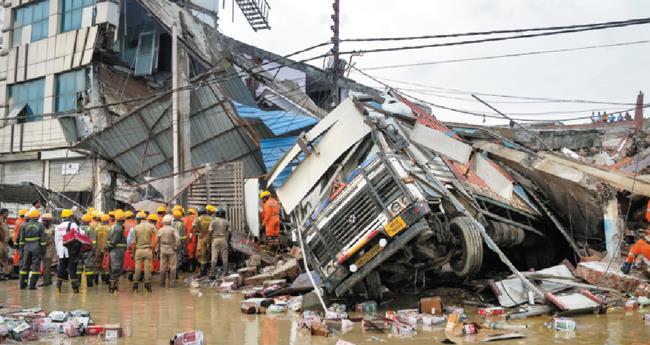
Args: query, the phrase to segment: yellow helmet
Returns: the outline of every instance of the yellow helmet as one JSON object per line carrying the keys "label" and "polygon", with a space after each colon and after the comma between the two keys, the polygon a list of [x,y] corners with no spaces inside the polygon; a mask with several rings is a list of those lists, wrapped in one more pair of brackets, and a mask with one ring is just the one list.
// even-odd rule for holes
{"label": "yellow helmet", "polygon": [[147,216],[145,212],[143,211],[139,211],[136,215],[136,219],[145,219]]}
{"label": "yellow helmet", "polygon": [[37,219],[39,218],[41,214],[39,210],[37,209],[33,209],[27,213],[27,217],[33,219]]}
{"label": "yellow helmet", "polygon": [[188,212],[195,215],[198,215],[198,212],[196,208],[190,208],[189,207]]}
{"label": "yellow helmet", "polygon": [[164,206],[159,206],[156,211],[156,213],[166,213],[167,211],[166,207]]}
{"label": "yellow helmet", "polygon": [[28,209],[21,209],[20,211],[19,209],[18,215],[19,213],[19,217],[23,217],[26,216],[27,212],[28,214]]}
{"label": "yellow helmet", "polygon": [[265,190],[261,192],[260,193],[260,199],[264,199],[264,198],[272,196],[271,195],[271,193],[269,191]]}
{"label": "yellow helmet", "polygon": [[209,204],[207,205],[206,206],[206,212],[209,213],[213,213],[217,211],[215,210],[217,210],[215,206]]}
{"label": "yellow helmet", "polygon": [[121,209],[117,209],[114,215],[116,220],[123,220],[125,216],[125,214]]}
{"label": "yellow helmet", "polygon": [[179,209],[174,209],[172,213],[173,217],[177,219],[182,217],[182,211]]}
{"label": "yellow helmet", "polygon": [[152,213],[153,214],[149,214],[149,217],[148,215],[147,220],[154,221],[156,222],[158,220],[158,216],[156,214]]}
{"label": "yellow helmet", "polygon": [[83,215],[81,219],[83,223],[84,222],[89,223],[92,221],[92,216],[89,214],[87,213]]}
{"label": "yellow helmet", "polygon": [[134,214],[133,212],[129,210],[130,211],[126,211],[125,214],[125,218],[131,218],[135,215]]}
{"label": "yellow helmet", "polygon": [[46,213],[42,215],[41,219],[43,220],[47,220],[51,221],[53,218],[52,214],[50,213]]}
{"label": "yellow helmet", "polygon": [[108,222],[110,220],[110,216],[107,214],[102,214],[101,217],[101,221],[104,222]]}
{"label": "yellow helmet", "polygon": [[74,215],[73,211],[70,209],[63,209],[61,213],[61,217],[64,218],[68,218]]}
{"label": "yellow helmet", "polygon": [[96,218],[101,217],[101,213],[99,211],[95,210],[93,210],[90,214],[93,219]]}
{"label": "yellow helmet", "polygon": [[92,214],[95,210],[95,208],[91,207],[87,209],[87,213],[92,215]]}
{"label": "yellow helmet", "polygon": [[108,215],[111,216],[115,217],[115,211],[110,211],[109,210]]}

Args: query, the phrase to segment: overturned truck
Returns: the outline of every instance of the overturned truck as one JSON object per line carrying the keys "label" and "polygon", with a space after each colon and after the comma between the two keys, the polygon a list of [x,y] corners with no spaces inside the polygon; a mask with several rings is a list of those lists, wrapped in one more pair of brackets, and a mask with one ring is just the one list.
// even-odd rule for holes
{"label": "overturned truck", "polygon": [[[303,136],[276,166],[269,179],[287,212],[291,214],[304,244],[305,253],[311,265],[322,277],[324,290],[339,297],[351,291],[364,292],[369,298],[380,299],[384,286],[394,292],[435,279],[447,263],[458,277],[474,277],[486,266],[503,269],[502,260],[512,269],[542,268],[561,260],[566,252],[553,217],[533,192],[517,184],[507,171],[481,153],[475,153],[468,144],[428,113],[426,109],[395,95],[391,102],[401,104],[402,110],[397,113],[377,103],[348,99]],[[281,184],[277,183],[276,178],[290,170],[290,176]],[[484,250],[485,244],[499,253],[500,260],[490,251]]]}

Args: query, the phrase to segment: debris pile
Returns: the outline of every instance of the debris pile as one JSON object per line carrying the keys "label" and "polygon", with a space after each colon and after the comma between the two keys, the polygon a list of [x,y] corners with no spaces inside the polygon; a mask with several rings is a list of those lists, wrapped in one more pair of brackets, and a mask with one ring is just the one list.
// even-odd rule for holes
{"label": "debris pile", "polygon": [[12,310],[0,309],[0,343],[4,343],[5,340],[22,341],[34,341],[62,336],[67,338],[85,336],[94,336],[99,337],[106,341],[115,340],[123,336],[123,332],[122,328],[119,324],[111,325],[108,324],[102,325],[95,324],[91,318],[90,313],[84,310],[64,311],[52,311],[49,314],[40,308],[33,308],[31,309],[18,309]]}

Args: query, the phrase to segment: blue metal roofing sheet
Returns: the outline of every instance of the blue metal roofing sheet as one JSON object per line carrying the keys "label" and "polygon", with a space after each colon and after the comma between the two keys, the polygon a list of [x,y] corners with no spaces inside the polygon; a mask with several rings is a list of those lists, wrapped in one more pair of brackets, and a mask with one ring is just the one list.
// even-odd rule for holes
{"label": "blue metal roofing sheet", "polygon": [[[260,139],[260,148],[263,156],[264,162],[267,172],[272,170],[276,163],[283,158],[286,153],[294,146],[297,141],[297,137],[294,136],[290,137],[285,137],[266,139]],[[273,184],[276,187],[281,186],[291,173],[299,160],[293,160],[280,174],[276,179]]]}
{"label": "blue metal roofing sheet", "polygon": [[319,121],[316,119],[297,109],[290,112],[281,110],[279,111],[265,111],[258,108],[244,105],[233,101],[234,104],[239,115],[243,118],[255,118],[259,119],[271,130],[274,135],[279,136],[314,125]]}

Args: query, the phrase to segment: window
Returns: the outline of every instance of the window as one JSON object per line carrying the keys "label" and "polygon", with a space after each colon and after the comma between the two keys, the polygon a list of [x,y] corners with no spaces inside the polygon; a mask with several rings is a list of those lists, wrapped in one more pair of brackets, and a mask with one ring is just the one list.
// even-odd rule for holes
{"label": "window", "polygon": [[31,25],[31,37],[30,42],[34,42],[46,38],[48,35],[49,11],[49,0],[42,0],[44,1],[35,2],[29,5],[17,8],[14,10],[13,27],[13,46],[19,46],[22,42],[22,38],[23,28]]}
{"label": "window", "polygon": [[55,110],[58,112],[72,110],[78,108],[78,93],[86,90],[90,84],[88,74],[89,72],[87,68],[77,70],[68,72],[57,75],[56,78]]}
{"label": "window", "polygon": [[44,110],[44,100],[45,78],[35,80],[12,85],[9,86],[9,109],[12,111],[20,111],[24,106],[24,122],[38,121],[42,119]]}
{"label": "window", "polygon": [[61,25],[60,32],[66,32],[79,29],[81,26],[83,9],[86,7],[93,6],[97,0],[60,0],[61,6],[62,15],[61,20]]}

